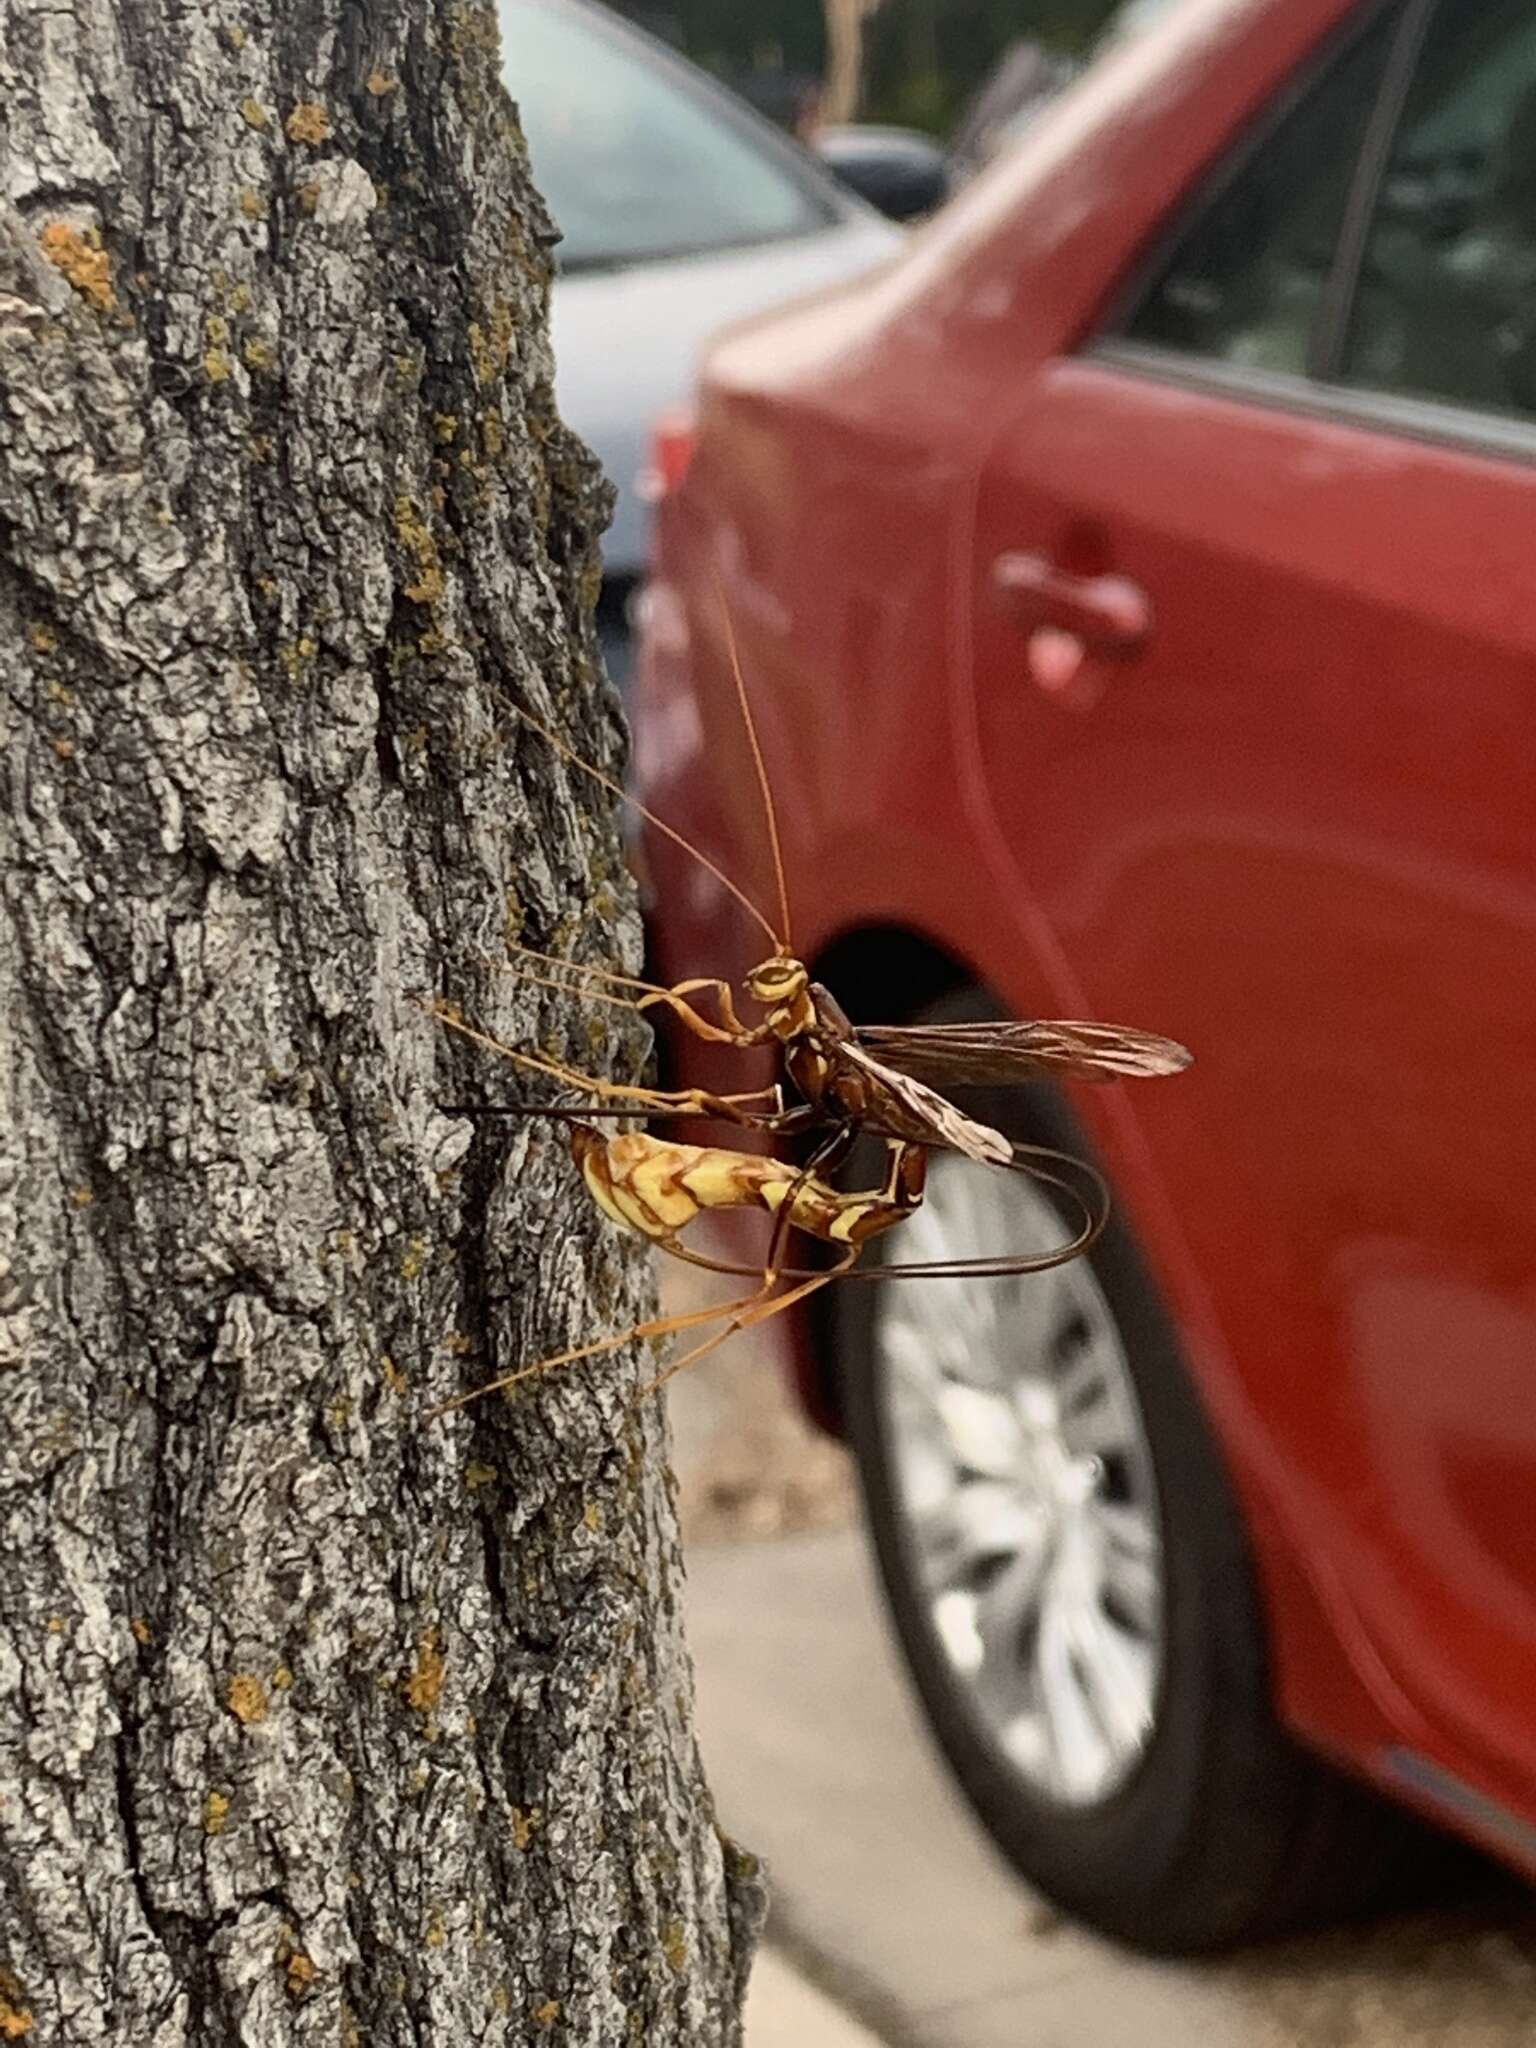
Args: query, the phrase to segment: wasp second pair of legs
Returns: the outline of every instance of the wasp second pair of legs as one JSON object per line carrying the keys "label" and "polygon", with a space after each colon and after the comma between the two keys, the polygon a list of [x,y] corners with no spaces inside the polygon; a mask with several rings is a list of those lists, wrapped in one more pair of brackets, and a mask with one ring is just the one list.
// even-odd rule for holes
{"label": "wasp second pair of legs", "polygon": [[[591,1099],[637,1115],[697,1116],[734,1123],[772,1133],[788,1133],[808,1121],[804,1110],[785,1110],[782,1089],[777,1084],[761,1089],[725,1095],[697,1088],[669,1091],[649,1089],[636,1083],[618,1083],[596,1078],[551,1057],[508,1046],[472,1025],[449,1003],[432,1004],[432,1014],[450,1029],[523,1070],[542,1075]],[[503,1111],[455,1106],[455,1113],[508,1113]],[[526,1113],[539,1114],[541,1108],[531,1105]],[[511,1113],[523,1113],[522,1105]]]}
{"label": "wasp second pair of legs", "polygon": [[[767,1044],[773,1035],[762,1026],[750,1027],[737,1014],[731,983],[718,977],[695,977],[667,987],[612,970],[543,953],[513,942],[508,949],[515,958],[558,970],[566,979],[536,974],[525,968],[515,969],[523,979],[567,992],[583,983],[603,985],[601,990],[587,989],[613,1005],[641,1012],[656,1006],[667,1006],[692,1033],[705,1041],[747,1047]],[[710,1021],[686,998],[705,993],[713,994],[722,1022]],[[636,992],[619,996],[605,991],[620,989]]]}
{"label": "wasp second pair of legs", "polygon": [[[446,1409],[639,1340],[720,1324],[713,1334],[680,1356],[641,1391],[643,1397],[724,1343],[731,1335],[782,1313],[851,1269],[864,1243],[908,1217],[922,1200],[927,1156],[919,1145],[890,1141],[886,1179],[879,1187],[841,1192],[818,1174],[850,1145],[852,1129],[838,1129],[804,1166],[723,1149],[675,1143],[638,1132],[605,1135],[580,1123],[571,1131],[572,1150],[596,1204],[612,1221],[677,1255],[689,1257],[679,1234],[705,1210],[761,1208],[776,1220],[760,1284],[752,1293],[710,1308],[646,1321],[616,1334],[527,1365],[444,1405]],[[784,1245],[792,1228],[833,1247],[842,1255],[830,1266],[779,1292]]]}

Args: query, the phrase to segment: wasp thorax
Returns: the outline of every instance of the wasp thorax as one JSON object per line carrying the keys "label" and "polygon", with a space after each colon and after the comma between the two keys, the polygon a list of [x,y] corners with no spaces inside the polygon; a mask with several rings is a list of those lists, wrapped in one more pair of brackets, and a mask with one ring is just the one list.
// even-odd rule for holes
{"label": "wasp thorax", "polygon": [[775,956],[753,968],[748,974],[746,986],[753,999],[764,1005],[772,1007],[791,1002],[804,993],[809,983],[808,970],[800,961],[784,956]]}

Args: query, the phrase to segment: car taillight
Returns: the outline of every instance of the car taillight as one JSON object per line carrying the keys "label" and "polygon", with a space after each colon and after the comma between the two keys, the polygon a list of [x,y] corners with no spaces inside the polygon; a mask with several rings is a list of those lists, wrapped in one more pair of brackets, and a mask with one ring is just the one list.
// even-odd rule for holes
{"label": "car taillight", "polygon": [[685,478],[695,446],[696,424],[691,409],[677,407],[664,412],[653,426],[648,463],[637,480],[637,492],[648,504],[657,504],[677,489]]}

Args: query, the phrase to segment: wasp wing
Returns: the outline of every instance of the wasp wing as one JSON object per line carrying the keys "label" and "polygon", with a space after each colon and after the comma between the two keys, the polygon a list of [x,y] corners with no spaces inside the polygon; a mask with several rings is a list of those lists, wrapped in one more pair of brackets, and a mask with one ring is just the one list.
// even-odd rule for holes
{"label": "wasp wing", "polygon": [[937,1087],[1022,1085],[1049,1075],[1096,1080],[1176,1074],[1191,1064],[1191,1054],[1178,1042],[1152,1033],[1090,1022],[1015,1021],[994,1023],[980,1022],[907,1027],[864,1027],[856,1032],[856,1044],[888,1069]]}
{"label": "wasp wing", "polygon": [[[836,1043],[836,1059],[847,1062],[876,1083],[906,1116],[891,1120],[889,1134],[947,1148],[984,1163],[1011,1165],[1015,1156],[1012,1142],[993,1128],[971,1118],[915,1076],[883,1064],[856,1041],[844,1039]],[[886,1128],[876,1108],[867,1119],[872,1129]]]}

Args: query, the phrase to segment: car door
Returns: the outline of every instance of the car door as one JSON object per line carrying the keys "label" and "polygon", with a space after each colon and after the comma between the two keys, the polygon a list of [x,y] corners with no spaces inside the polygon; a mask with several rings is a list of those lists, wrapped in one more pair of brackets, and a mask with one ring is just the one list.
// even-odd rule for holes
{"label": "car door", "polygon": [[1536,7],[1531,0],[1408,0],[1357,15],[1197,185],[1110,316],[1033,372],[988,457],[974,512],[971,588],[975,750],[999,842],[1060,946],[1062,1000],[1178,1034],[1197,1054],[1190,1077],[1133,1104],[1231,1368],[1207,1377],[1242,1483],[1366,1629],[1381,1675],[1486,1782],[1529,1788],[1536,1765],[1536,1558],[1529,1507],[1536,1480],[1536,255]]}

